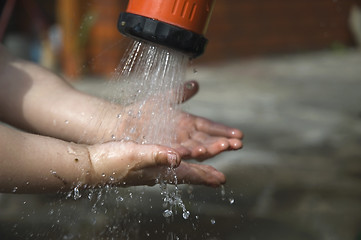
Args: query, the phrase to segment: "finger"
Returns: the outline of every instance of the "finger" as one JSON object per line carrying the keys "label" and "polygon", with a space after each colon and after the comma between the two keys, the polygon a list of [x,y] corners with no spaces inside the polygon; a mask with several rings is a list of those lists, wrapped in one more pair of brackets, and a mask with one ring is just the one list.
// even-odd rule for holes
{"label": "finger", "polygon": [[198,160],[205,160],[205,159],[213,157],[222,152],[230,149],[230,143],[228,139],[223,137],[213,137],[201,132],[198,132],[192,135],[192,139],[193,139],[203,144],[203,147],[207,150],[201,155],[199,155],[195,158]]}
{"label": "finger", "polygon": [[133,142],[108,142],[110,143],[103,144],[101,153],[103,157],[108,161],[113,161],[115,165],[118,161],[118,165],[123,164],[129,164],[126,166],[130,169],[135,170],[157,166],[170,166],[177,167],[180,163],[181,159],[178,153],[172,148],[159,145],[146,145],[137,144]]}
{"label": "finger", "polygon": [[201,143],[208,149],[208,147],[212,146],[216,146],[221,150],[225,150],[229,148],[230,143],[228,138],[222,137],[217,137],[211,136],[203,132],[196,132],[191,135],[192,139]]}
{"label": "finger", "polygon": [[167,97],[176,101],[176,103],[180,104],[187,101],[191,98],[197,93],[199,89],[199,84],[194,80],[190,80],[192,81],[189,81],[184,84],[179,88],[175,88],[171,90],[171,91],[167,93]]}
{"label": "finger", "polygon": [[197,93],[199,89],[199,85],[197,81],[193,80],[186,82],[183,86],[183,94],[182,98],[181,98],[179,103],[182,103],[187,101],[191,98]]}
{"label": "finger", "polygon": [[191,153],[191,154],[188,158],[184,157],[183,158],[183,159],[187,159],[192,158],[199,161],[202,161],[215,156],[220,153],[224,151],[229,149],[229,144],[227,139],[223,138],[216,138],[219,140],[209,141],[208,142],[208,143],[204,142],[202,143],[195,140],[189,140],[182,144],[188,148]]}
{"label": "finger", "polygon": [[127,186],[139,186],[144,185],[153,186],[158,183],[161,177],[161,176],[165,176],[167,172],[167,167],[163,166],[158,166],[156,167],[152,167],[144,169],[140,169],[135,171],[130,172],[127,176],[123,181],[120,186],[126,187]]}
{"label": "finger", "polygon": [[180,163],[181,159],[179,155],[175,150],[171,148],[158,145],[141,145],[133,143],[126,143],[127,147],[132,149],[132,156],[130,156],[130,159],[135,159],[131,162],[133,166],[133,170],[135,170],[152,167],[159,166],[170,166],[177,167]]}
{"label": "finger", "polygon": [[175,169],[178,181],[178,182],[190,184],[205,185],[214,187],[218,187],[226,182],[226,179],[223,173],[220,172],[216,169],[210,166],[206,165],[195,164],[184,162],[182,162],[179,167]]}
{"label": "finger", "polygon": [[207,151],[198,152],[200,153],[195,156],[191,156],[194,157],[198,160],[204,160],[211,157],[215,156],[220,153],[227,150],[236,150],[241,148],[242,146],[242,141],[238,139],[230,139],[223,137],[215,137],[209,136],[209,135],[202,132],[197,132],[191,135],[193,141],[189,141],[185,142],[188,148],[197,147],[203,146],[206,150]]}
{"label": "finger", "polygon": [[237,150],[242,148],[243,147],[243,143],[242,141],[238,139],[232,138],[233,139],[229,139],[229,149],[232,150]]}
{"label": "finger", "polygon": [[[177,184],[187,184],[204,185],[213,187],[217,187],[225,183],[226,179],[223,173],[210,166],[206,165],[194,164],[185,162],[181,162],[178,168],[175,169],[175,173],[177,178]],[[139,170],[131,174],[128,181],[125,181],[124,186],[145,185],[152,186],[159,182],[160,179],[166,180],[169,183],[173,184],[175,176],[171,174],[167,174],[166,168],[162,167],[151,167],[153,168]],[[137,180],[135,181],[131,180],[136,178],[131,175],[135,175]]]}
{"label": "finger", "polygon": [[218,154],[213,150],[209,148],[215,148],[216,151],[219,152],[227,150],[235,150],[239,149],[243,147],[242,141],[239,139],[235,138],[215,137],[209,136],[209,135],[202,132],[197,132],[191,135],[192,139],[204,144],[204,145],[207,149],[207,152]]}
{"label": "finger", "polygon": [[204,118],[198,117],[197,116],[195,123],[197,130],[204,132],[213,136],[221,136],[231,138],[235,138],[242,139],[243,137],[243,133],[239,130],[235,128],[228,127],[222,124],[211,121]]}
{"label": "finger", "polygon": [[182,146],[186,148],[190,151],[190,157],[192,158],[199,159],[207,153],[207,149],[205,148],[201,142],[194,140],[190,139],[182,143]]}
{"label": "finger", "polygon": [[171,148],[175,149],[180,156],[181,159],[189,159],[191,156],[191,150],[190,150],[184,146],[183,146],[179,144],[175,144],[171,146],[173,147]]}

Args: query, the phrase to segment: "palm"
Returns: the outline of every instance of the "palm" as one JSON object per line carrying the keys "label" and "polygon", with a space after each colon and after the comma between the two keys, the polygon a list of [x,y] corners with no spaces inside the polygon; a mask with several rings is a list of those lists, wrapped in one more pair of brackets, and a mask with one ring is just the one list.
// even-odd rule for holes
{"label": "palm", "polygon": [[180,111],[178,118],[178,127],[176,130],[178,148],[181,152],[183,158],[193,158],[199,160],[203,160],[214,156],[226,150],[235,150],[242,147],[242,141],[241,143],[242,134],[239,130],[231,128],[221,124],[213,122],[209,120],[186,113]]}
{"label": "palm", "polygon": [[[176,118],[175,140],[169,139],[170,145],[179,151],[183,159],[188,159],[193,158],[199,160],[204,160],[212,157],[226,150],[235,150],[242,147],[242,132],[237,129],[225,126],[225,125],[213,122],[204,118],[195,116],[182,111],[176,111],[173,116]],[[151,114],[156,110],[153,106],[158,106],[156,100],[148,102],[142,106],[142,115],[138,118],[134,116],[128,116],[128,112],[136,113],[139,109],[139,105],[128,106],[123,112],[126,117],[125,121],[117,128],[117,139],[125,139],[132,140],[138,143],[163,143],[159,139],[162,134],[159,133],[147,135],[143,132],[148,132],[149,128],[159,125],[157,122],[152,122],[154,118]],[[193,88],[185,87],[184,92],[183,102],[188,100],[196,94],[198,90],[198,83],[194,81],[190,81],[185,86],[191,84]],[[162,133],[166,130],[163,126]]]}

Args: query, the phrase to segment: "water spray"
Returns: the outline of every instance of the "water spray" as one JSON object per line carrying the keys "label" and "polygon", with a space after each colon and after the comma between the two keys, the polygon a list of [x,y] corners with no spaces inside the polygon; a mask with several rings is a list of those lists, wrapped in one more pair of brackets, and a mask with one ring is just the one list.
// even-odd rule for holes
{"label": "water spray", "polygon": [[161,45],[184,53],[192,58],[200,56],[204,51],[208,40],[204,37],[215,1],[216,0],[129,0],[128,6],[125,12],[120,14],[118,22],[118,28],[121,33],[129,37],[143,41],[147,41],[152,43]]}
{"label": "water spray", "polygon": [[[176,141],[177,114],[180,106],[179,102],[183,97],[184,83],[187,65],[190,59],[200,56],[204,51],[208,40],[204,36],[206,31],[215,0],[129,0],[127,10],[119,15],[118,28],[121,33],[135,40],[133,44],[125,54],[126,58],[119,74],[120,79],[124,77],[127,89],[122,95],[124,99],[123,103],[132,108],[130,111],[121,113],[122,116],[127,116],[127,127],[120,139],[131,140],[140,144],[159,144],[171,147]],[[173,217],[180,208],[184,219],[188,219],[190,214],[182,200],[180,191],[177,186],[178,179],[174,168],[169,167],[165,176],[160,176],[157,180],[161,187],[164,211],[163,216],[167,218]],[[174,192],[170,191],[166,185],[171,182],[175,187]],[[144,116],[151,116],[145,124],[142,120]],[[145,42],[151,44],[143,44]]]}

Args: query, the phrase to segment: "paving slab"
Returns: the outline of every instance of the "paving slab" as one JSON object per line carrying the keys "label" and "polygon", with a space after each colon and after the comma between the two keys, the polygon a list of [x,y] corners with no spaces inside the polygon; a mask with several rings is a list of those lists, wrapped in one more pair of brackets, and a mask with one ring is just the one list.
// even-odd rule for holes
{"label": "paving slab", "polygon": [[[183,107],[188,111],[241,129],[245,133],[244,148],[240,151],[224,153],[207,162],[223,171],[228,178],[224,189],[210,189],[205,187],[181,186],[183,200],[191,213],[190,219],[184,220],[179,214],[171,220],[162,217],[162,201],[158,186],[116,190],[99,200],[88,192],[83,194],[86,198],[78,200],[50,195],[0,195],[0,235],[10,239],[109,239],[277,239],[361,240],[361,53],[357,50],[319,52],[235,61],[219,65],[191,67],[187,77],[200,81],[200,92]],[[99,79],[85,79],[74,84],[80,90],[99,96],[107,95],[106,84]]]}

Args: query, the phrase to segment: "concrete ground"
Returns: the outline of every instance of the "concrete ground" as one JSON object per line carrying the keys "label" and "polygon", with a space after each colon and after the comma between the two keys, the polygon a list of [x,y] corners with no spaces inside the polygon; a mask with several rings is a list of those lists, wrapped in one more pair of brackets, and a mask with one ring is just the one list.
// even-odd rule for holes
{"label": "concrete ground", "polygon": [[[361,240],[361,51],[352,50],[340,52],[322,52],[283,56],[226,63],[222,65],[197,67],[195,73],[191,70],[188,78],[197,79],[201,86],[199,94],[186,104],[185,109],[195,114],[239,128],[245,133],[244,150],[224,153],[208,162],[226,173],[228,181],[224,189],[182,186],[183,200],[191,215],[188,221],[177,215],[169,221],[163,218],[159,187],[115,190],[100,200],[96,198],[75,200],[58,196],[0,195],[0,231],[1,239],[225,239],[229,240],[248,239],[274,239]],[[77,82],[76,87],[90,93],[99,94],[100,81]]]}
{"label": "concrete ground", "polygon": [[237,207],[247,215],[240,225],[241,230],[238,235],[227,235],[227,239],[361,239],[361,52],[326,52],[262,59],[238,63],[231,63],[207,71],[199,68],[199,77],[202,88],[189,110],[200,115],[235,126],[243,130],[245,134],[243,151],[221,155],[215,164],[227,174],[229,188],[233,190],[238,198]]}

